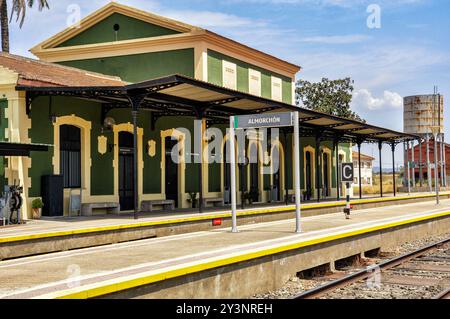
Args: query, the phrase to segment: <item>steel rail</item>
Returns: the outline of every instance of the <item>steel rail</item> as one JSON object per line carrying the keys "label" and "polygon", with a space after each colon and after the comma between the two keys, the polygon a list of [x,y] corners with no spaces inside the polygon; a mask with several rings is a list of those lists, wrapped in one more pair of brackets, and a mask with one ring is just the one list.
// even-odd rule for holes
{"label": "steel rail", "polygon": [[[322,296],[327,293],[335,290],[339,288],[344,287],[356,282],[366,279],[371,276],[374,271],[383,270],[387,270],[421,256],[430,251],[438,248],[450,242],[450,238],[437,242],[417,250],[372,266],[365,269],[325,284],[292,297],[291,299],[313,299]],[[450,292],[448,289],[447,291],[447,297]]]}
{"label": "steel rail", "polygon": [[450,287],[447,287],[446,289],[437,295],[432,298],[434,299],[450,299]]}

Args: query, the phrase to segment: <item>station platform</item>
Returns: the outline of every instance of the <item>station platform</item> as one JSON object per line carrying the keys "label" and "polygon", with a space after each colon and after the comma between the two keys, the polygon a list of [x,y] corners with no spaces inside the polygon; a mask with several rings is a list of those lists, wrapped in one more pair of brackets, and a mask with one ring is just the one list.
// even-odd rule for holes
{"label": "station platform", "polygon": [[[0,243],[14,242],[26,240],[32,240],[42,238],[47,238],[78,234],[116,230],[127,228],[135,228],[168,224],[193,222],[197,221],[231,217],[231,210],[216,208],[218,211],[201,214],[197,212],[160,212],[141,214],[138,220],[134,220],[130,215],[114,215],[87,217],[76,217],[46,218],[39,220],[29,220],[25,225],[6,227],[0,228]],[[372,198],[354,199],[350,201],[353,206],[372,204],[399,202],[417,199],[418,200],[434,200],[436,194],[424,193],[411,195],[387,196],[380,198]],[[282,205],[253,208],[238,210],[238,217],[261,214],[288,212],[295,210],[295,205]],[[306,212],[310,210],[322,209],[338,207],[340,208],[346,206],[346,201],[324,201],[320,203],[309,203],[301,205],[302,211]],[[450,192],[440,193],[443,198],[450,196]]]}
{"label": "station platform", "polygon": [[[222,270],[218,275],[243,273],[246,263],[266,257],[333,242],[338,242],[346,239],[356,243],[356,236],[363,236],[366,241],[374,241],[368,234],[439,219],[450,220],[450,199],[441,200],[441,205],[437,206],[432,202],[424,202],[365,209],[352,213],[350,220],[346,220],[342,213],[338,213],[302,218],[302,233],[295,234],[295,220],[291,219],[243,226],[239,227],[239,233],[233,234],[226,228],[137,241],[49,254],[0,262],[0,298],[93,298],[129,292],[131,297],[136,297],[132,292],[151,285],[194,274],[200,274],[209,270],[238,264],[241,268],[226,271]],[[214,289],[225,289],[218,276],[212,286],[203,285],[195,288],[197,298],[218,296]],[[345,243],[345,249],[350,253],[353,245]],[[191,278],[187,284],[191,290],[195,282]],[[184,289],[176,287],[180,297],[187,297],[180,293]],[[407,231],[408,236],[416,236],[415,232]],[[287,256],[276,264],[283,265]],[[265,270],[264,274],[268,276],[269,272]],[[205,276],[212,277],[211,272]],[[426,229],[431,230],[429,224]]]}
{"label": "station platform", "polygon": [[[68,250],[98,246],[123,242],[188,233],[192,232],[213,230],[222,227],[231,226],[231,213],[228,208],[216,208],[216,211],[211,211],[200,214],[196,212],[158,212],[147,214],[141,214],[139,219],[135,220],[129,215],[112,215],[92,217],[50,218],[29,221],[26,225],[4,227],[0,227],[0,260],[15,258]],[[238,211],[238,223],[243,225],[289,219],[293,217],[295,205],[274,205],[276,206],[255,207]],[[382,198],[370,198],[356,199],[351,201],[354,210],[425,201],[433,201],[436,195],[428,193],[410,195],[386,196]],[[306,217],[341,212],[346,203],[342,201],[326,201],[319,203],[308,203],[302,204],[302,217]],[[450,197],[450,192],[440,194],[442,199]]]}

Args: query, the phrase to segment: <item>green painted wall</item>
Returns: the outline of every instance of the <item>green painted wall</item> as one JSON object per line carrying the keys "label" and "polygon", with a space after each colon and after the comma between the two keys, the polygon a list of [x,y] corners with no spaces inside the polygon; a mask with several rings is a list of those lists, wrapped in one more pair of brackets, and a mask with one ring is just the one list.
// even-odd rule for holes
{"label": "green painted wall", "polygon": [[261,72],[261,95],[266,98],[271,98],[272,95],[271,90],[271,76],[275,76],[282,79],[282,94],[283,102],[292,104],[292,83],[290,78],[266,70],[258,67],[233,58],[222,54],[212,50],[208,50],[208,81],[214,84],[222,86],[223,84],[223,76],[222,61],[225,60],[237,64],[237,90],[249,93],[249,69],[252,69]]}
{"label": "green painted wall", "polygon": [[[80,45],[109,42],[126,40],[162,36],[177,34],[181,32],[173,30],[149,23],[117,13],[111,15],[85,31],[59,45],[58,47],[63,47]],[[117,33],[117,39],[116,37],[116,33],[113,28],[115,24],[119,25],[120,29]]]}
{"label": "green painted wall", "polygon": [[[104,155],[98,154],[98,136],[101,135],[101,109],[99,104],[78,99],[58,97],[40,97],[33,101],[31,114],[32,124],[29,134],[33,143],[40,143],[53,144],[53,124],[51,120],[51,115],[60,116],[75,114],[85,120],[90,121],[92,126],[91,135],[91,156],[92,160],[91,175],[91,191],[92,195],[113,195],[113,170],[112,166],[113,156],[113,152],[108,152]],[[35,153],[32,154],[32,166],[29,172],[32,182],[32,187],[29,194],[33,197],[40,196],[40,183],[41,176],[53,173],[52,161],[53,153],[53,148],[49,152]],[[112,132],[103,134],[108,138],[108,143],[112,143]]]}
{"label": "green painted wall", "polygon": [[[5,136],[5,131],[8,127],[8,121],[5,116],[5,110],[8,106],[8,101],[5,99],[0,99],[0,141],[7,141],[6,137]],[[5,168],[7,164],[7,160],[2,156],[0,156],[0,163],[3,165],[0,165],[0,193],[3,192],[4,186],[5,184],[6,186],[5,172]]]}
{"label": "green painted wall", "polygon": [[[92,125],[91,136],[91,156],[92,160],[91,175],[91,195],[114,195],[114,174],[113,165],[114,153],[109,151],[105,155],[98,154],[98,136],[102,135],[101,130],[101,109],[98,103],[90,102],[77,99],[57,97],[40,97],[33,101],[31,116],[32,124],[29,134],[33,143],[42,143],[53,144],[53,125],[51,121],[51,115],[60,116],[75,114],[85,120],[90,121]],[[173,128],[185,127],[192,132],[195,119],[174,117],[167,117],[159,119],[156,123],[155,130],[150,130],[150,119],[151,113],[142,111],[138,119],[138,126],[144,128],[143,151],[144,170],[143,175],[143,194],[156,194],[161,193],[161,172],[160,168],[161,158],[161,131]],[[30,196],[35,197],[40,196],[41,176],[53,173],[52,160],[54,150],[42,153],[37,152],[32,154],[32,166],[29,172],[32,182],[32,187],[30,191]],[[198,192],[198,164],[187,164],[185,175],[186,183],[185,187],[186,191]],[[131,122],[131,115],[129,110],[113,110],[107,115],[114,118],[118,124]],[[147,145],[149,140],[156,140],[156,154],[153,158],[148,155]],[[113,132],[104,132],[103,135],[107,137],[109,145],[113,143]],[[193,148],[194,138],[192,133],[191,142]]]}
{"label": "green painted wall", "polygon": [[190,77],[194,77],[194,49],[184,49],[178,50],[159,52],[114,57],[90,59],[84,60],[60,62],[60,64],[109,75],[117,76],[121,77],[124,81],[134,83],[165,76],[175,74],[182,74]]}

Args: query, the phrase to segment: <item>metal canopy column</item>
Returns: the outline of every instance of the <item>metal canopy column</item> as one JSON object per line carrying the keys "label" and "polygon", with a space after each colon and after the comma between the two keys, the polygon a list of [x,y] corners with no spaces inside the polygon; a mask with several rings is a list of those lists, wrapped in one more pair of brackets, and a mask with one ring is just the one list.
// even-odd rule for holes
{"label": "metal canopy column", "polygon": [[359,190],[359,198],[362,199],[362,184],[361,173],[362,175],[361,166],[361,147],[362,141],[358,140],[357,144],[358,148],[358,168],[359,176],[358,174]]}
{"label": "metal canopy column", "polygon": [[378,144],[379,152],[379,156],[380,174],[380,196],[383,197],[383,175],[382,158],[382,152],[383,142],[381,141],[380,140]]}
{"label": "metal canopy column", "polygon": [[321,153],[320,146],[321,148],[321,134],[319,131],[316,135],[316,153],[315,151],[316,157],[315,163],[316,169],[316,184],[317,198],[317,202],[320,202],[321,176],[320,171],[321,173],[321,167],[320,163]]}
{"label": "metal canopy column", "polygon": [[396,195],[396,178],[395,161],[395,153],[396,145],[394,141],[391,145],[392,153],[392,159],[393,177],[393,186],[394,198]]}
{"label": "metal canopy column", "polygon": [[197,120],[196,122],[199,127],[195,130],[199,136],[195,136],[198,138],[197,144],[198,142],[198,166],[199,164],[198,171],[198,180],[199,196],[198,207],[200,215],[203,212],[203,159],[204,161],[203,150],[204,134],[203,127],[204,113],[205,109],[200,107],[194,109],[197,116]]}
{"label": "metal canopy column", "polygon": [[339,172],[340,174],[339,165],[339,140],[337,137],[334,141],[334,148],[336,160],[335,181],[336,180],[337,199],[339,202],[340,198],[340,179]]}
{"label": "metal canopy column", "polygon": [[132,109],[133,133],[134,151],[133,149],[134,165],[133,173],[134,175],[134,219],[138,219],[139,209],[139,196],[138,192],[139,188],[138,173],[138,139],[137,141],[138,136],[137,125],[138,125],[137,120],[140,106],[143,101],[148,94],[140,92],[135,93],[130,91],[128,94],[128,98],[131,104]]}

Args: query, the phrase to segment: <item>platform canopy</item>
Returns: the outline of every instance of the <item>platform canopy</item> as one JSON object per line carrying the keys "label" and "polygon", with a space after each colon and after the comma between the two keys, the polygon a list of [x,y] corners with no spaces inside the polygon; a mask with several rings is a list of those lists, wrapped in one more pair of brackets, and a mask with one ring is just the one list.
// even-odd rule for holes
{"label": "platform canopy", "polygon": [[48,151],[49,147],[51,147],[51,145],[41,144],[30,144],[16,143],[4,142],[0,142],[0,156],[30,156],[31,151],[38,151],[43,152]]}
{"label": "platform canopy", "polygon": [[27,85],[18,85],[16,90],[27,91],[27,111],[30,111],[33,98],[44,95],[57,96],[69,96],[92,100],[102,103],[103,117],[106,117],[109,110],[120,108],[131,108],[138,100],[139,109],[151,111],[153,125],[158,118],[165,116],[186,116],[206,119],[209,126],[216,124],[229,123],[229,116],[234,115],[256,114],[269,112],[298,111],[302,136],[315,136],[319,134],[323,139],[327,139],[354,142],[392,142],[397,143],[410,140],[418,140],[419,136],[403,133],[357,121],[331,115],[311,110],[285,103],[226,88],[181,75],[172,75],[129,85],[119,86],[85,86],[81,87],[63,86],[58,87],[52,86],[47,87]]}

